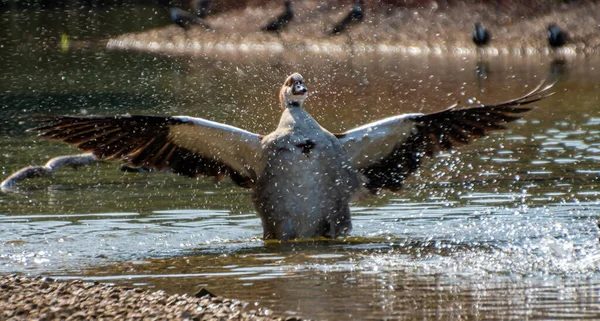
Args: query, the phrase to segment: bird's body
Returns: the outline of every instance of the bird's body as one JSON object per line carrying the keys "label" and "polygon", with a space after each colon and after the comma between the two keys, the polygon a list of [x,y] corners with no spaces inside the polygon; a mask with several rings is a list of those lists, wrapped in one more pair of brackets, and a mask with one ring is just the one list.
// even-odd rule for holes
{"label": "bird's body", "polygon": [[284,4],[284,12],[277,17],[273,20],[267,23],[262,29],[263,31],[272,32],[279,32],[286,28],[293,19],[294,18],[294,14],[290,0],[286,0]]}
{"label": "bird's body", "polygon": [[484,27],[481,23],[475,23],[475,25],[472,34],[472,39],[474,43],[478,46],[483,46],[487,45],[490,39],[490,35],[489,33]]}
{"label": "bird's body", "polygon": [[333,27],[330,33],[333,35],[339,34],[348,28],[353,24],[359,23],[363,21],[365,13],[363,0],[359,0],[354,3],[352,8],[350,12],[341,20]]}
{"label": "bird's body", "polygon": [[437,151],[468,143],[474,138],[485,136],[488,131],[505,128],[502,124],[519,119],[514,115],[531,109],[520,106],[535,102],[545,97],[543,92],[551,86],[535,89],[525,96],[498,104],[459,109],[454,106],[436,113],[397,115],[358,127],[340,134],[332,134],[321,126],[302,108],[307,92],[302,76],[296,73],[287,78],[279,93],[283,111],[278,127],[271,133],[264,136],[227,125],[188,116],[169,117],[132,115],[118,116],[51,116],[44,120],[45,125],[35,129],[42,136],[61,140],[89,152],[99,159],[119,159],[129,164],[162,170],[167,169],[189,177],[210,176],[220,179],[227,175],[239,186],[252,189],[253,202],[262,221],[264,238],[284,240],[297,238],[336,237],[347,235],[352,228],[349,206],[351,200],[358,192],[370,191],[374,193],[382,189],[399,190],[406,178],[418,168],[425,157],[431,157]]}
{"label": "bird's body", "polygon": [[554,24],[552,24],[548,26],[548,41],[550,46],[554,48],[557,48],[565,45],[567,41],[568,37],[565,31],[564,32],[561,28]]}
{"label": "bird's body", "polygon": [[343,236],[350,232],[351,224],[349,202],[358,188],[358,174],[350,165],[343,148],[337,138],[318,124],[305,110],[299,107],[292,107],[284,110],[277,130],[265,137],[262,142],[264,171],[259,175],[254,196],[258,212],[263,222],[266,238],[286,239],[293,238],[309,238],[323,236],[332,237]]}
{"label": "bird's body", "polygon": [[180,27],[187,30],[192,26],[195,25],[204,27],[206,29],[210,29],[209,24],[202,19],[188,12],[176,7],[169,8],[170,17],[173,23],[177,24]]}

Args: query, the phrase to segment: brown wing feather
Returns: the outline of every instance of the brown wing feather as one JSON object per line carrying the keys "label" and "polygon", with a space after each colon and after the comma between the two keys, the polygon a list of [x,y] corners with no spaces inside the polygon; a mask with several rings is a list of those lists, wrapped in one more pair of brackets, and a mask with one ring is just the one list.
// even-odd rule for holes
{"label": "brown wing feather", "polygon": [[49,116],[39,117],[35,120],[45,125],[30,130],[39,132],[40,136],[63,141],[73,145],[82,150],[91,152],[99,159],[119,159],[135,166],[164,170],[168,169],[176,173],[191,177],[203,176],[218,177],[229,175],[235,183],[243,187],[252,187],[255,178],[240,174],[225,164],[211,157],[206,157],[174,144],[169,140],[169,127],[173,125],[186,124],[182,120],[168,117],[126,115],[109,117],[97,116],[87,117],[65,116]]}
{"label": "brown wing feather", "polygon": [[459,145],[468,144],[473,139],[483,137],[491,131],[505,129],[504,124],[520,119],[519,114],[529,111],[532,107],[520,107],[534,103],[551,95],[546,91],[555,84],[544,86],[540,85],[524,96],[501,103],[490,105],[480,105],[468,108],[457,109],[455,105],[445,110],[431,114],[411,116],[409,119],[415,123],[416,129],[407,139],[397,144],[392,152],[378,162],[359,169],[368,179],[366,186],[373,191],[384,188],[392,190],[400,189],[404,180],[420,167],[422,161],[425,156],[433,156],[436,152],[449,150]]}

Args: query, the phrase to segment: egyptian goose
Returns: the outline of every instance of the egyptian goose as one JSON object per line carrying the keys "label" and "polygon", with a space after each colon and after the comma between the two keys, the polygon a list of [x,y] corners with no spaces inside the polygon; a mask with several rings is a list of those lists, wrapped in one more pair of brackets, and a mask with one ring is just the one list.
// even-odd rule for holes
{"label": "egyptian goose", "polygon": [[522,97],[497,104],[457,109],[457,104],[439,112],[428,114],[417,113],[398,115],[367,124],[339,134],[332,134],[321,126],[302,107],[308,92],[301,74],[295,73],[287,78],[280,91],[280,100],[283,113],[276,131],[264,136],[227,125],[199,118],[184,116],[167,117],[138,115],[108,116],[48,116],[42,120],[42,126],[31,130],[40,132],[40,136],[61,140],[89,152],[99,159],[118,159],[135,166],[170,170],[176,173],[192,177],[204,175],[221,178],[228,175],[238,186],[253,189],[252,199],[262,222],[265,239],[279,239],[310,238],[323,236],[333,238],[347,235],[351,230],[350,201],[360,190],[375,193],[382,189],[399,190],[404,180],[420,166],[422,160],[438,151],[469,143],[471,139],[485,136],[489,131],[504,129],[503,124],[519,119],[516,115],[532,109],[524,106],[549,96],[546,92],[552,85],[537,88]]}
{"label": "egyptian goose", "polygon": [[294,14],[292,9],[291,0],[286,0],[284,4],[284,12],[277,17],[273,20],[267,23],[262,29],[263,31],[272,32],[279,32],[286,28],[290,22],[294,18]]}
{"label": "egyptian goose", "polygon": [[354,3],[352,8],[350,12],[340,21],[332,28],[330,34],[334,35],[339,34],[348,28],[350,25],[362,22],[364,18],[364,4],[363,0],[359,0]]}
{"label": "egyptian goose", "polygon": [[478,46],[483,46],[487,45],[490,39],[490,35],[489,33],[480,22],[476,22],[478,23],[475,23],[472,35],[473,42]]}
{"label": "egyptian goose", "polygon": [[548,41],[550,46],[554,48],[560,47],[565,45],[567,41],[568,37],[568,36],[565,31],[561,30],[562,29],[555,24],[550,24],[548,27]]}

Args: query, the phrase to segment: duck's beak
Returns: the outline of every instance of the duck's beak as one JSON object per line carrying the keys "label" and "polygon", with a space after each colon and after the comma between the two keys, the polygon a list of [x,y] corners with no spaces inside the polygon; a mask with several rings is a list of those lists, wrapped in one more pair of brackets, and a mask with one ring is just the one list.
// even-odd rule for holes
{"label": "duck's beak", "polygon": [[303,95],[307,93],[307,89],[305,85],[302,83],[297,83],[293,85],[292,90],[292,94],[295,95]]}

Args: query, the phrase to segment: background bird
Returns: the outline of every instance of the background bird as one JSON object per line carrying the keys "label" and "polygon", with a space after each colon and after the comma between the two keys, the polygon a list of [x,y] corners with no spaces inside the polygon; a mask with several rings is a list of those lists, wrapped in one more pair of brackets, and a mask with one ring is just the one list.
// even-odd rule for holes
{"label": "background bird", "polygon": [[291,0],[286,0],[284,4],[285,9],[283,13],[273,20],[269,22],[266,26],[262,28],[263,31],[274,32],[278,32],[282,30],[287,27],[290,22],[294,19],[294,14],[292,9]]}
{"label": "background bird", "polygon": [[206,29],[210,29],[209,24],[202,19],[188,12],[176,7],[173,7],[169,9],[170,11],[170,15],[172,22],[183,28],[187,30],[193,25],[198,25],[203,27]]}
{"label": "background bird", "polygon": [[352,9],[347,16],[336,24],[333,28],[331,32],[332,35],[339,34],[348,28],[350,25],[360,23],[364,18],[364,4],[363,0],[359,0],[354,3]]}
{"label": "background bird", "polygon": [[550,24],[548,27],[548,37],[549,45],[552,47],[557,48],[555,47],[560,47],[566,44],[568,37],[567,33],[555,24]]}
{"label": "background bird", "polygon": [[487,45],[490,39],[490,34],[479,21],[478,23],[475,23],[472,35],[473,42],[478,46],[482,46]]}

